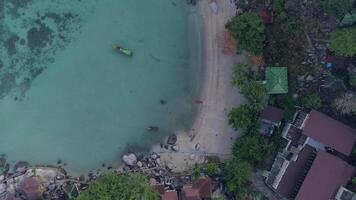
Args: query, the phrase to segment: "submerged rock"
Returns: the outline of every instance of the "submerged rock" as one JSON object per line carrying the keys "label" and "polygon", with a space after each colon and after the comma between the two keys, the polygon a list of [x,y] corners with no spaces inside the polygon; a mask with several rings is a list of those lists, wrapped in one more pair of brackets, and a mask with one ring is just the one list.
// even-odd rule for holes
{"label": "submerged rock", "polygon": [[22,172],[26,170],[28,168],[29,164],[28,162],[24,161],[20,161],[16,163],[14,167],[14,171],[17,172]]}
{"label": "submerged rock", "polygon": [[130,166],[134,166],[136,164],[137,160],[137,158],[135,154],[131,153],[127,155],[124,155],[122,158],[122,159],[125,164]]}
{"label": "submerged rock", "polygon": [[172,145],[174,145],[177,141],[177,136],[174,134],[173,134],[169,136],[167,140],[167,144]]}

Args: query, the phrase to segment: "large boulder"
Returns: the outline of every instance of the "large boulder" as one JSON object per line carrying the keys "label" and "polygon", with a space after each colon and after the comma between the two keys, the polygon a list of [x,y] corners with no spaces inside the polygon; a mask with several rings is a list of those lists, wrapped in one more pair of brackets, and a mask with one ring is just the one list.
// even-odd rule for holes
{"label": "large boulder", "polygon": [[122,159],[125,164],[129,166],[134,166],[137,162],[137,158],[135,154],[131,153],[127,155],[124,155],[122,158]]}
{"label": "large boulder", "polygon": [[172,148],[172,150],[178,152],[180,149],[179,145],[173,145]]}
{"label": "large boulder", "polygon": [[17,172],[23,172],[28,168],[29,164],[28,162],[24,161],[21,161],[17,162],[14,166],[14,171]]}
{"label": "large boulder", "polygon": [[167,140],[167,144],[172,145],[176,144],[177,140],[177,136],[174,134],[173,134],[169,136]]}

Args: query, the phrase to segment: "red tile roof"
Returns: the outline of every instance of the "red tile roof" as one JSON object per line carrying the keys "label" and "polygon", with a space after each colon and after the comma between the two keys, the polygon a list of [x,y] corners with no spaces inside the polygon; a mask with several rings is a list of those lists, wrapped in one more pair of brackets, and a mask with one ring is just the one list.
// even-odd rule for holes
{"label": "red tile roof", "polygon": [[277,188],[278,193],[288,198],[293,198],[293,192],[295,196],[296,193],[294,193],[298,182],[303,175],[306,166],[308,161],[313,155],[314,154],[315,156],[316,151],[312,146],[306,145],[301,151],[298,156],[298,158],[295,162],[291,161],[291,162],[288,166]]}
{"label": "red tile roof", "polygon": [[199,200],[203,198],[210,198],[211,196],[212,189],[211,180],[208,178],[201,178],[194,181],[193,182],[192,186],[188,186],[183,188],[183,192],[184,198],[186,200]]}
{"label": "red tile roof", "polygon": [[177,191],[171,190],[173,191],[167,191],[163,194],[161,196],[161,200],[178,200],[178,196]]}
{"label": "red tile roof", "polygon": [[348,156],[351,152],[354,144],[356,140],[356,131],[350,127],[340,122],[333,119],[322,113],[313,110],[310,114],[308,119],[307,119],[305,127],[303,129],[303,134],[312,138],[318,141],[323,144],[328,146]]}
{"label": "red tile roof", "polygon": [[296,197],[296,200],[327,200],[332,199],[341,185],[345,186],[348,181],[351,177],[354,168],[342,160],[337,157],[323,151],[319,151],[316,158],[313,163]]}
{"label": "red tile roof", "polygon": [[266,106],[268,107],[265,107],[260,116],[260,118],[266,120],[270,121],[274,123],[279,123],[283,119],[284,111],[281,109],[274,107],[270,106]]}

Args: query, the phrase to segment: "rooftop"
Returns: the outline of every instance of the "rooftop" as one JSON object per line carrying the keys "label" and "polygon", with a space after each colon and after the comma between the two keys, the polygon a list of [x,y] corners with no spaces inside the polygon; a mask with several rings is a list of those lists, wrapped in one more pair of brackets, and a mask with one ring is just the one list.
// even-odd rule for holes
{"label": "rooftop", "polygon": [[331,118],[324,114],[317,111],[313,110],[310,114],[303,129],[303,134],[314,139],[321,143],[334,149],[348,156],[351,152],[354,144],[356,140],[356,131],[350,127],[342,123]]}
{"label": "rooftop", "polygon": [[191,186],[187,186],[183,187],[183,193],[182,191],[185,200],[198,200],[208,198],[210,198],[212,194],[211,195],[212,190],[211,181],[209,178],[202,178],[195,180]]}
{"label": "rooftop", "polygon": [[323,151],[319,151],[296,197],[296,200],[321,200],[332,199],[336,194],[340,186],[345,186],[349,179],[351,178],[354,168],[342,160],[330,154]]}
{"label": "rooftop", "polygon": [[268,91],[269,94],[283,94],[288,93],[288,77],[287,68],[285,67],[268,67],[266,70],[267,92]]}
{"label": "rooftop", "polygon": [[306,171],[310,168],[311,163],[311,161],[312,163],[316,153],[315,149],[310,146],[306,145],[301,151],[298,156],[298,158],[295,162],[291,161],[286,170],[277,188],[278,193],[279,193],[285,197],[290,198],[294,198],[298,191],[301,183],[303,183],[305,176]]}
{"label": "rooftop", "polygon": [[272,106],[266,106],[261,113],[260,117],[262,120],[266,120],[275,123],[280,123],[283,118],[284,112],[283,110]]}

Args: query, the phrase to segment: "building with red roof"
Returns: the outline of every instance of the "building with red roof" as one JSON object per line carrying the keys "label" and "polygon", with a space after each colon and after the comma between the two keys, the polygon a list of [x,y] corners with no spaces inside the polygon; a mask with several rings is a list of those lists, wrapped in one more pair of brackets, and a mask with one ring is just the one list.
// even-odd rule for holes
{"label": "building with red roof", "polygon": [[354,168],[339,158],[335,156],[323,151],[319,151],[309,171],[302,184],[296,197],[296,200],[325,200],[334,198],[340,186],[345,186],[352,176]]}
{"label": "building with red roof", "polygon": [[262,111],[260,115],[260,133],[266,136],[270,136],[272,135],[275,128],[280,126],[281,123],[284,115],[284,111],[281,109],[271,106],[267,105]]}
{"label": "building with red roof", "polygon": [[[165,189],[164,185],[160,184],[161,185],[153,185],[154,190],[158,192],[161,200],[204,200],[211,199],[212,193],[212,186],[210,178],[199,178],[201,179],[194,180],[191,185],[187,185],[183,186],[182,190],[178,192],[179,191],[173,190],[165,190]],[[178,199],[180,195],[181,199]]]}
{"label": "building with red roof", "polygon": [[340,198],[343,194],[354,195],[353,193],[345,188],[348,182],[353,176],[355,168],[347,163],[347,157],[350,155],[356,140],[356,134],[355,130],[319,112],[314,110],[308,114],[301,112],[296,113],[293,122],[287,125],[283,131],[282,136],[288,142],[283,151],[278,154],[272,167],[266,177],[266,183],[282,197],[289,199],[304,200],[327,200],[332,199],[345,200]]}
{"label": "building with red roof", "polygon": [[313,110],[309,115],[306,120],[305,124],[303,128],[303,134],[325,145],[334,149],[339,152],[349,156],[356,141],[356,131],[350,127],[340,122],[335,120],[324,114],[317,111]]}
{"label": "building with red roof", "polygon": [[208,178],[199,178],[201,179],[194,180],[192,185],[188,186],[184,186],[182,191],[182,195],[184,200],[204,200],[212,197],[212,189],[211,180]]}

